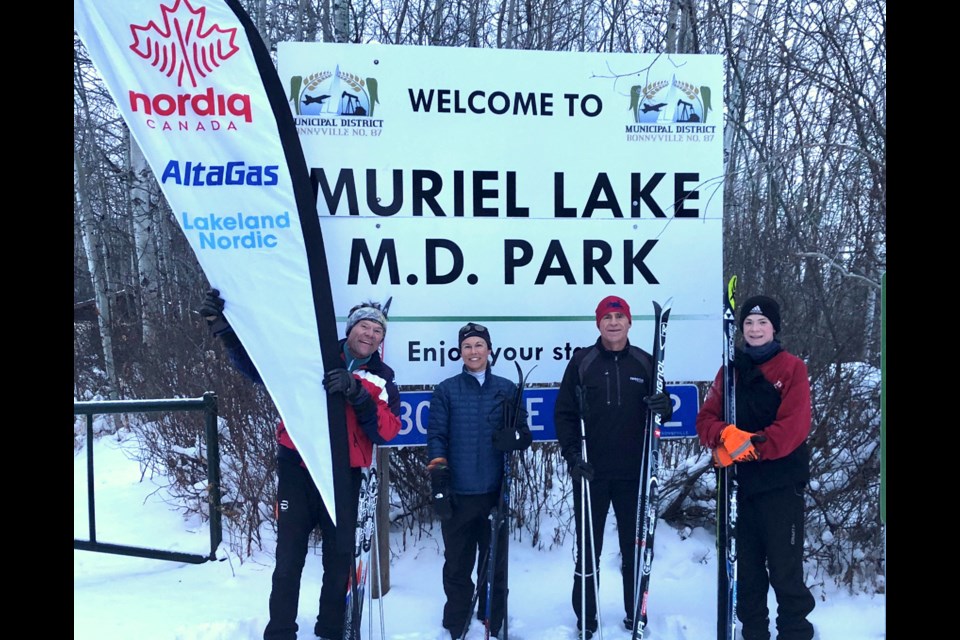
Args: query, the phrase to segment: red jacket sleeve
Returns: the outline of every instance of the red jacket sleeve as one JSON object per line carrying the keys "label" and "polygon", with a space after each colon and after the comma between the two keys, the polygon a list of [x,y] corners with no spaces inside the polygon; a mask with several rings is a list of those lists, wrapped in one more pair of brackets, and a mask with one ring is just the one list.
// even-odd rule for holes
{"label": "red jacket sleeve", "polygon": [[387,442],[393,439],[399,432],[401,428],[401,420],[391,405],[389,383],[385,381],[382,386],[369,379],[361,378],[361,382],[373,398],[377,409],[377,432]]}

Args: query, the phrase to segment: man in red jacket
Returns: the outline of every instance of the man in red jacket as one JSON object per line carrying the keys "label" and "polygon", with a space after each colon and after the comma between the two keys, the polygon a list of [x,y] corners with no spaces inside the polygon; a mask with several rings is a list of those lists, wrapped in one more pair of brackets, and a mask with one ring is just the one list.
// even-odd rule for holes
{"label": "man in red jacket", "polygon": [[[269,603],[270,618],[263,635],[264,640],[297,640],[297,615],[301,576],[308,550],[309,535],[320,526],[323,573],[318,615],[313,634],[325,640],[338,640],[343,637],[346,589],[353,560],[353,548],[337,549],[335,527],[320,494],[282,422],[277,425],[277,537],[276,560]],[[353,307],[348,314],[346,338],[339,342],[344,366],[326,371],[322,383],[328,394],[343,393],[346,400],[346,416],[351,474],[352,500],[359,500],[361,468],[371,466],[373,444],[383,444],[394,438],[401,428],[399,391],[395,383],[393,370],[380,359],[378,351],[386,332],[387,318],[377,302],[364,302]],[[223,315],[224,301],[215,289],[208,292],[200,310],[214,335],[222,339],[233,365],[252,381],[262,384],[261,376]]]}

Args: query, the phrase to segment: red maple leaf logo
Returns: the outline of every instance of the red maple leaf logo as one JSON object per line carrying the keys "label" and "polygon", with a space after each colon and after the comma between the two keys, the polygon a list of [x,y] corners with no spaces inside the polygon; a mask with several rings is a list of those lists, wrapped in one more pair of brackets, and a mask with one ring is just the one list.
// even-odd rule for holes
{"label": "red maple leaf logo", "polygon": [[237,28],[222,29],[217,24],[210,27],[204,26],[206,7],[194,9],[188,0],[175,0],[172,7],[161,5],[162,21],[158,24],[152,20],[145,26],[130,25],[133,41],[129,48],[168,77],[176,76],[177,84],[182,87],[186,81],[197,88],[199,78],[204,78],[240,49],[234,42]]}

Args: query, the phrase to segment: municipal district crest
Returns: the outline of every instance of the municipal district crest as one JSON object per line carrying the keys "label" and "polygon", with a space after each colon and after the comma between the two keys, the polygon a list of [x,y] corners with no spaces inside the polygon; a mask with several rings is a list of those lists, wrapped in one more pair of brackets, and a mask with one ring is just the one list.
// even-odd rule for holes
{"label": "municipal district crest", "polygon": [[710,103],[711,91],[709,86],[699,86],[680,80],[674,76],[669,80],[657,80],[644,85],[633,85],[630,90],[630,110],[636,123],[683,123],[706,124],[708,112],[713,109]]}
{"label": "municipal district crest", "polygon": [[338,66],[332,71],[322,71],[304,76],[291,76],[290,81],[290,90],[289,99],[292,104],[295,115],[338,116],[352,116],[373,117],[375,106],[378,102],[376,78],[364,78],[352,73],[341,71]]}

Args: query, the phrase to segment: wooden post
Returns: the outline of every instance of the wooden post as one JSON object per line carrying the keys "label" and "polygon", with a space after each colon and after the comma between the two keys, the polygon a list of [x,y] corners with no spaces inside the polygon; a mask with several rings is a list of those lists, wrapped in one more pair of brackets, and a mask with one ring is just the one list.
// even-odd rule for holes
{"label": "wooden post", "polygon": [[[376,515],[375,513],[378,536],[378,544],[374,546],[371,555],[372,589],[372,597],[377,598],[389,592],[390,586],[390,574],[389,517],[390,447],[377,447],[377,467],[379,479]],[[386,559],[379,568],[379,575],[377,569],[380,557]],[[381,579],[383,586],[381,590]]]}

